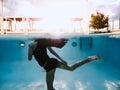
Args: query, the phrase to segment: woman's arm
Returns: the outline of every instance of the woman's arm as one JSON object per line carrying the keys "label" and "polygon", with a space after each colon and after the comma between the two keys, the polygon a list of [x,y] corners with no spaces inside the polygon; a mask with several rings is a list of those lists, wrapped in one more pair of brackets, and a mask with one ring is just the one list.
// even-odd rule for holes
{"label": "woman's arm", "polygon": [[60,60],[65,64],[67,64],[67,62],[62,59],[51,47],[48,47],[48,50]]}

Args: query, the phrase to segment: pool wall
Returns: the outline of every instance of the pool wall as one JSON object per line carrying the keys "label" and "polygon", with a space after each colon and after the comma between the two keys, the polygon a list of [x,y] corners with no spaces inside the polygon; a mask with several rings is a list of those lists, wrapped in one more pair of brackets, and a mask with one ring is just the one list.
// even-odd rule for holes
{"label": "pool wall", "polygon": [[[10,62],[18,60],[23,60],[27,59],[25,55],[27,52],[26,50],[27,46],[27,40],[23,39],[1,39],[0,42],[0,59],[1,61],[5,61]],[[23,42],[25,43],[25,47],[24,45],[23,47],[19,45]]]}
{"label": "pool wall", "polygon": [[118,38],[112,38],[108,36],[102,36],[100,37],[95,37],[93,38],[94,40],[93,44],[94,42],[93,46],[94,48],[93,49],[101,55],[101,58],[104,62],[105,63],[111,64],[112,66],[116,67],[116,69],[120,68],[120,39]]}
{"label": "pool wall", "polygon": [[[55,48],[61,56],[68,60],[73,62],[79,59],[83,59],[90,55],[98,54],[101,55],[101,59],[106,63],[111,64],[116,67],[120,67],[120,39],[115,38],[111,38],[107,36],[90,36],[86,37],[76,37],[70,38],[66,46],[61,49],[57,49]],[[32,40],[22,39],[8,39],[10,38],[4,39],[2,38],[0,41],[0,60],[3,61],[7,60],[9,62],[19,60],[26,60],[27,58],[27,52],[28,44],[33,41]],[[24,46],[20,46],[21,42],[22,43],[26,44]]]}

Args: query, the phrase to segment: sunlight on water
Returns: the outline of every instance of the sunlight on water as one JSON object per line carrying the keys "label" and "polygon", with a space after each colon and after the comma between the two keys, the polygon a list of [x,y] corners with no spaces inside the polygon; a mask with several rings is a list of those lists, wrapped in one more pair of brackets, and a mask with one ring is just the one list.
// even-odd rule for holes
{"label": "sunlight on water", "polygon": [[120,39],[120,35],[111,35],[108,37],[112,38],[116,38]]}
{"label": "sunlight on water", "polygon": [[110,81],[105,81],[105,85],[107,88],[107,90],[120,90],[120,81],[116,82]]}

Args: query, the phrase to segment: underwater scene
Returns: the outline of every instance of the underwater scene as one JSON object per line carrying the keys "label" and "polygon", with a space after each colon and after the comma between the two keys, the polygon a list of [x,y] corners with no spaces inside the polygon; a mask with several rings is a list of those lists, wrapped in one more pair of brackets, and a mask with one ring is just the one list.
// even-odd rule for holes
{"label": "underwater scene", "polygon": [[[86,64],[80,67],[79,67],[73,71],[69,71],[57,68],[56,70],[55,77],[53,85],[56,90],[120,90],[120,74],[119,70],[120,66],[120,37],[115,35],[85,35],[83,36],[77,36],[67,37],[68,40],[64,47],[60,48],[53,47],[54,50],[70,65],[74,64],[76,62],[81,61],[85,59],[89,56],[95,55],[99,55],[101,59]],[[47,89],[46,84],[46,73],[44,69],[37,63],[34,56],[33,56],[31,61],[28,60],[28,48],[29,44],[33,42],[35,38],[29,38],[27,37],[21,38],[5,37],[1,37],[0,40],[0,90],[45,90]],[[47,51],[49,56],[56,58],[48,51]]]}
{"label": "underwater scene", "polygon": [[0,0],[0,90],[120,90],[120,0]]}

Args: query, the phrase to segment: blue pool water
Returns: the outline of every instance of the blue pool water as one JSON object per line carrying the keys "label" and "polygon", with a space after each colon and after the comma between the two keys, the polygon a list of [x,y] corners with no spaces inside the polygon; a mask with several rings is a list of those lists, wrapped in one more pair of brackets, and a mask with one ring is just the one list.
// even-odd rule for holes
{"label": "blue pool water", "polygon": [[[81,60],[87,58],[87,56],[98,54],[102,57],[99,61],[95,61],[85,65],[79,68],[72,72],[64,70],[58,69],[57,69],[55,78],[54,87],[58,90],[120,90],[120,71],[119,73],[120,65],[120,39],[118,36],[117,38],[110,35],[98,35],[94,36],[79,36],[69,38],[69,40],[67,44],[61,49],[54,48],[59,54],[62,57],[70,64],[72,64],[79,60]],[[42,68],[38,65],[34,58],[33,57],[32,61],[28,61],[27,57],[28,51],[28,44],[32,42],[33,41],[32,39],[24,38],[7,38],[1,37],[0,40],[0,90],[46,90],[45,77],[45,73]],[[52,56],[51,54],[48,55]]]}

